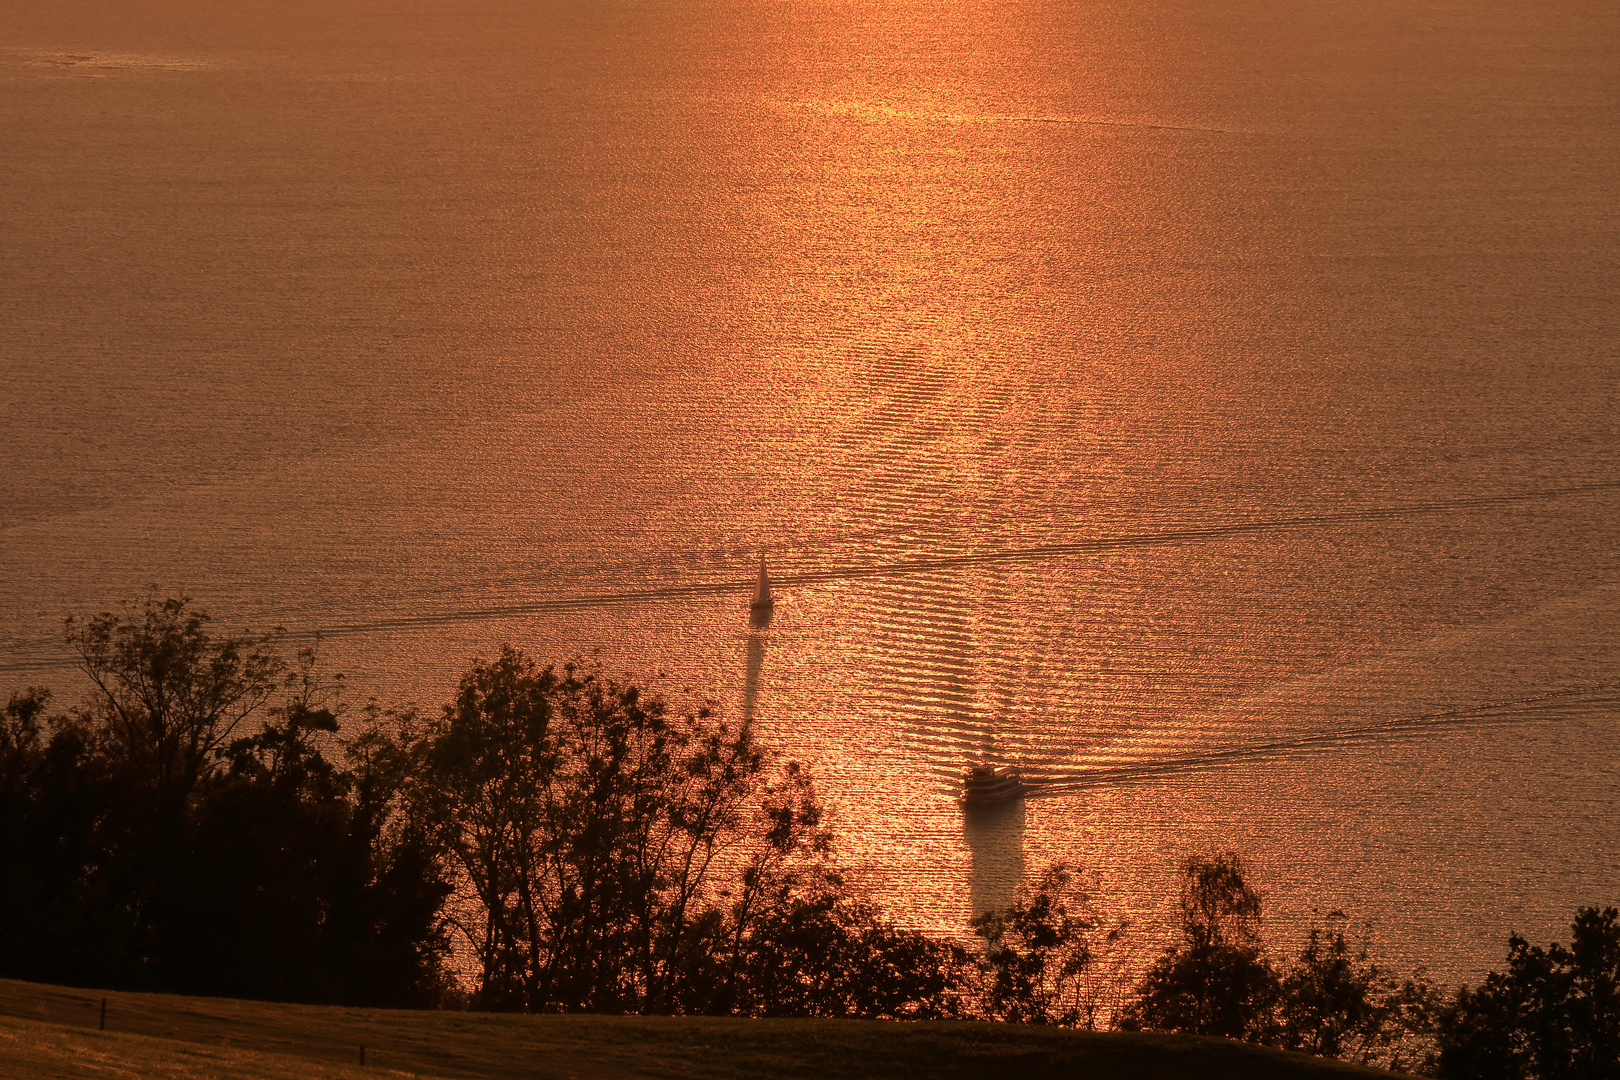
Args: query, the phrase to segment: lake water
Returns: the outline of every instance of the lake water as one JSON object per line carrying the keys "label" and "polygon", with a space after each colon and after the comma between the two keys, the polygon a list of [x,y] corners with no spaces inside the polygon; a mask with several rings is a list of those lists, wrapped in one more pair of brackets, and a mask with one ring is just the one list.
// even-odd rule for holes
{"label": "lake water", "polygon": [[[1174,863],[1188,852],[1233,847],[1248,856],[1281,945],[1315,906],[1372,920],[1384,956],[1466,979],[1501,961],[1508,931],[1561,936],[1576,905],[1620,902],[1620,147],[1620,9],[1611,4],[970,0],[450,3],[118,4],[22,0],[0,8],[0,344],[7,435],[0,445],[0,681],[78,691],[59,639],[63,615],[99,611],[155,582],[236,624],[315,633],[355,696],[438,704],[469,661],[510,640],[547,659],[582,654],[720,703],[814,768],[856,879],[908,924],[954,934],[1036,868],[1061,858],[1097,871],[1106,907],[1131,915],[1145,948],[1164,932]],[[1022,804],[964,820],[953,792],[980,755],[1018,762],[1050,786]],[[779,586],[772,625],[751,633],[746,603],[762,551]]]}

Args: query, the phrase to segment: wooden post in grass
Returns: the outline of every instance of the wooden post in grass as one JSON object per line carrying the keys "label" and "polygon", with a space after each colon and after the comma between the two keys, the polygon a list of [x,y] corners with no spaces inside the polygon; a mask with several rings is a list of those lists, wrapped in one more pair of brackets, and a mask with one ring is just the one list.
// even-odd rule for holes
{"label": "wooden post in grass", "polygon": [[107,1000],[104,996],[101,1000],[99,1025],[98,1030],[104,1031],[106,1024],[106,1016]]}

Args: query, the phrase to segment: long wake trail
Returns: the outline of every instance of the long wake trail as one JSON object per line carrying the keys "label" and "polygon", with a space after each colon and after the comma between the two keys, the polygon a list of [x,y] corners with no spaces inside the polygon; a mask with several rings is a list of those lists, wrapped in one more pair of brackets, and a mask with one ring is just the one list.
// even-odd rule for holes
{"label": "long wake trail", "polygon": [[[1618,480],[1506,494],[1360,508],[1323,513],[1241,519],[1206,525],[1189,525],[1143,532],[1089,537],[1062,542],[940,556],[920,556],[864,565],[845,565],[801,572],[772,573],[779,592],[799,587],[933,574],[966,568],[1005,565],[1015,566],[1134,550],[1217,542],[1229,539],[1369,523],[1433,517],[1495,507],[1505,507],[1593,495],[1620,489]],[[666,602],[732,595],[747,596],[754,586],[752,577],[541,597],[447,611],[338,622],[288,635],[297,640],[341,637],[393,630],[427,628],[636,604]],[[0,672],[19,673],[72,666],[72,659],[42,657],[0,662]]]}
{"label": "long wake trail", "polygon": [[[1527,492],[1282,517],[1243,519],[1205,526],[1190,526],[956,555],[914,557],[867,565],[852,565],[794,573],[772,573],[778,591],[804,586],[929,574],[961,568],[1039,562],[1145,548],[1212,542],[1232,538],[1373,522],[1437,516],[1474,509],[1513,505],[1595,494],[1620,488],[1620,480]],[[325,636],[579,610],[612,605],[749,594],[755,582],[751,579],[715,581],[536,599],[453,612],[334,625],[320,630]]]}

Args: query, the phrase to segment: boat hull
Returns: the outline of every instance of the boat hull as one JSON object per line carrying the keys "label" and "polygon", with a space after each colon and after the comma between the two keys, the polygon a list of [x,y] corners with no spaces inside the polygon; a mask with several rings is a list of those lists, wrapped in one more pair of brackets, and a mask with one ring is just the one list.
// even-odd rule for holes
{"label": "boat hull", "polygon": [[969,772],[960,798],[964,806],[979,806],[996,804],[1022,798],[1028,791],[1019,775],[1014,770],[1003,768],[977,768]]}

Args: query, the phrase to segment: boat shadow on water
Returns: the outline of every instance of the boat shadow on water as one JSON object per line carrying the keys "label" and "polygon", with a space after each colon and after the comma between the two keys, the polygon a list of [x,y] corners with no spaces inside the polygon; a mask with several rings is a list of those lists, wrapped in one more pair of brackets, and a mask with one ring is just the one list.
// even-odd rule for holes
{"label": "boat shadow on water", "polygon": [[988,911],[1005,908],[1014,901],[1024,870],[1023,840],[1026,816],[1025,801],[1020,797],[994,803],[964,805],[963,836],[971,857],[970,890],[972,914],[978,916]]}

